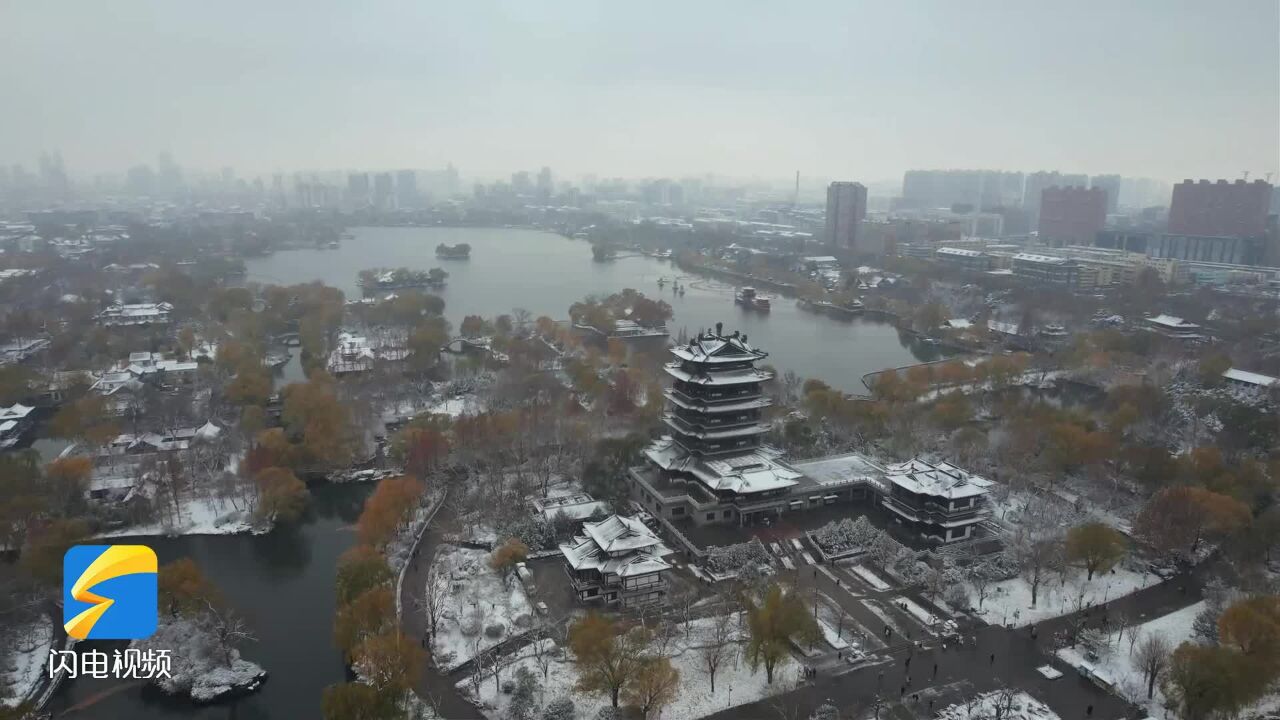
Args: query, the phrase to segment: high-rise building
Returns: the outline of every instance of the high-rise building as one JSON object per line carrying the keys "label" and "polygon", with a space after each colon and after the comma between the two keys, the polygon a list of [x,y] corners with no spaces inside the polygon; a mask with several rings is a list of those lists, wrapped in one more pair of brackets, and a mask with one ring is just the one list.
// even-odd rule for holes
{"label": "high-rise building", "polygon": [[846,248],[852,251],[865,250],[857,244],[860,223],[866,217],[867,190],[865,186],[856,182],[839,181],[829,184],[827,195],[824,240],[828,246]]}
{"label": "high-rise building", "polygon": [[1188,179],[1174,186],[1168,221],[1168,233],[1175,235],[1218,237],[1240,237],[1251,238],[1265,236],[1267,229],[1267,217],[1271,200],[1272,186],[1262,179],[1253,182],[1218,180],[1215,184],[1203,179],[1196,182]]}
{"label": "high-rise building", "polygon": [[544,202],[550,199],[553,193],[553,180],[551,170],[548,166],[543,166],[540,171],[537,177],[537,196]]}
{"label": "high-rise building", "polygon": [[415,170],[401,170],[397,172],[395,186],[398,209],[411,209],[419,206],[419,198],[417,186],[417,176]]}
{"label": "high-rise building", "polygon": [[374,178],[373,199],[373,203],[376,208],[380,210],[386,210],[391,209],[393,196],[393,178],[390,172],[377,173]]}
{"label": "high-rise building", "polygon": [[530,194],[533,188],[529,172],[525,171],[519,171],[512,174],[511,181],[511,189],[518,195],[526,195]]}
{"label": "high-rise building", "polygon": [[1096,175],[1091,177],[1089,185],[1092,188],[1098,188],[1103,190],[1106,194],[1106,210],[1107,214],[1114,214],[1117,210],[1121,184],[1121,177],[1116,174],[1110,174],[1108,175]]}
{"label": "high-rise building", "polygon": [[358,208],[366,207],[369,203],[370,197],[370,183],[368,173],[350,173],[347,179],[347,201],[349,205]]}
{"label": "high-rise building", "polygon": [[1041,241],[1054,245],[1093,245],[1098,232],[1105,228],[1107,193],[1101,188],[1086,188],[1078,186],[1059,187],[1053,186],[1042,191],[1038,228]]}

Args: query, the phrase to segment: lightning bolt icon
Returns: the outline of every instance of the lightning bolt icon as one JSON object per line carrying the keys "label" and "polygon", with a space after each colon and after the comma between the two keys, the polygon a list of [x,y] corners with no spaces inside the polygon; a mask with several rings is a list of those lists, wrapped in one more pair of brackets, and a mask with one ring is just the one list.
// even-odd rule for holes
{"label": "lightning bolt icon", "polygon": [[90,590],[102,582],[127,575],[157,572],[156,556],[149,547],[134,545],[111,545],[80,574],[70,591],[70,596],[77,601],[92,604],[63,625],[68,635],[79,640],[85,640],[98,620],[116,603],[114,599],[96,594]]}

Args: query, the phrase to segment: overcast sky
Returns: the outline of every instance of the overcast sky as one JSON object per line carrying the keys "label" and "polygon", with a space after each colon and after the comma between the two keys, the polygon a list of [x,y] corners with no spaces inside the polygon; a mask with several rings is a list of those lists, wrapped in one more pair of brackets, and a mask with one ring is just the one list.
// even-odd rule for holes
{"label": "overcast sky", "polygon": [[869,180],[897,177],[908,168],[971,167],[1144,175],[1172,180],[1280,171],[1280,5],[1276,0],[1074,0],[1068,3],[1014,0],[752,1],[561,2],[254,0],[66,1],[0,0],[0,162],[34,166],[41,149],[60,149],[72,174],[120,170],[169,150],[184,167],[234,166],[240,175],[294,169],[436,167],[452,160],[466,176],[503,174],[548,164],[560,175],[657,176],[712,172],[741,177],[822,176]]}

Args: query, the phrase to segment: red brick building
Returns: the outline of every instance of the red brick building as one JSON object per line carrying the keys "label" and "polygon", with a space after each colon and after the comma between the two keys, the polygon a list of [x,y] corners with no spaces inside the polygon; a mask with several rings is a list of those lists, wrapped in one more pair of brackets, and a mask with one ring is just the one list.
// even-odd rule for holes
{"label": "red brick building", "polygon": [[1103,188],[1068,187],[1054,186],[1043,189],[1041,196],[1039,224],[1038,228],[1041,241],[1054,245],[1093,245],[1098,232],[1105,228],[1107,209],[1107,194]]}
{"label": "red brick building", "polygon": [[1174,186],[1168,222],[1168,233],[1175,235],[1223,237],[1260,237],[1266,234],[1268,213],[1271,200],[1272,186],[1261,179],[1250,183],[1243,180],[1211,182],[1203,179],[1195,182],[1188,179]]}

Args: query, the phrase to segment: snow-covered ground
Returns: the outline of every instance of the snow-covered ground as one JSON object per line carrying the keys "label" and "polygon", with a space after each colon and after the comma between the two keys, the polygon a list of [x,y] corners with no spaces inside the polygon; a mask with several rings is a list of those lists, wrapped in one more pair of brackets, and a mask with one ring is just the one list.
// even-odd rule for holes
{"label": "snow-covered ground", "polygon": [[[1083,572],[1073,571],[1067,574],[1065,581],[1055,579],[1040,585],[1036,606],[1031,606],[1031,587],[1021,576],[992,585],[977,614],[989,623],[1022,626],[1081,610],[1089,606],[1110,601],[1161,581],[1158,576],[1117,567],[1113,572],[1098,574],[1089,582]],[[978,594],[972,588],[969,595],[976,599]]]}
{"label": "snow-covered ground", "polygon": [[939,720],[987,720],[998,717],[1004,720],[1061,720],[1057,714],[1025,692],[1008,690],[998,690],[979,695],[968,701],[949,706],[939,711],[936,716]]}
{"label": "snow-covered ground", "polygon": [[161,689],[172,694],[186,694],[197,702],[209,702],[237,692],[250,692],[257,689],[267,675],[262,667],[241,657],[237,649],[231,649],[228,658],[212,633],[189,618],[162,621],[154,635],[144,640],[134,641],[133,646],[143,650],[152,649],[168,649],[171,653],[171,678],[157,680]]}
{"label": "snow-covered ground", "polygon": [[935,615],[908,597],[904,596],[894,597],[892,601],[926,626],[932,626],[944,619]]}
{"label": "snow-covered ground", "polygon": [[36,689],[48,659],[54,636],[52,623],[47,616],[41,615],[38,619],[20,628],[16,628],[5,637],[13,650],[4,657],[5,663],[0,669],[0,704],[15,706],[30,696]]}
{"label": "snow-covered ground", "polygon": [[883,580],[870,569],[863,565],[859,564],[851,567],[850,571],[858,577],[867,583],[875,590],[880,591],[889,589],[890,585]]}
{"label": "snow-covered ground", "polygon": [[[731,646],[733,655],[721,665],[716,674],[715,693],[711,692],[709,679],[697,648],[706,643],[714,628],[715,618],[705,618],[691,622],[687,640],[682,626],[676,629],[676,636],[669,648],[672,665],[681,675],[675,701],[661,712],[658,720],[693,720],[732,707],[794,689],[798,676],[798,666],[790,659],[776,666],[772,685],[767,684],[763,667],[753,672],[737,645]],[[542,672],[532,648],[528,647],[500,672],[503,681],[514,677],[517,667],[526,667],[538,677],[541,690],[540,702],[545,703],[555,698],[568,697],[575,703],[577,718],[594,718],[599,709],[610,703],[605,694],[584,694],[576,691],[577,671],[565,652],[552,659],[546,683],[542,683]],[[504,717],[511,696],[495,691],[493,677],[486,673],[479,684],[479,703],[485,716],[494,720]],[[467,678],[457,684],[467,693],[472,690],[472,680]]]}
{"label": "snow-covered ground", "polygon": [[[1099,660],[1090,664],[1114,683],[1120,694],[1134,702],[1146,706],[1151,717],[1164,718],[1168,714],[1163,705],[1164,697],[1157,681],[1153,700],[1148,702],[1143,672],[1130,653],[1130,632],[1136,633],[1135,650],[1148,635],[1162,636],[1168,643],[1171,649],[1192,638],[1194,618],[1206,607],[1203,601],[1152,620],[1125,632],[1122,638],[1118,632],[1107,635],[1108,642],[1099,654]],[[1057,653],[1058,657],[1076,669],[1085,660],[1083,649],[1077,648],[1061,648]]]}
{"label": "snow-covered ground", "polygon": [[483,405],[475,395],[463,395],[442,400],[426,408],[425,413],[447,415],[454,418],[464,415],[475,415],[484,411]]}
{"label": "snow-covered ground", "polygon": [[[483,651],[506,639],[523,634],[533,627],[537,621],[522,584],[509,573],[505,579],[489,567],[489,552],[465,548],[441,547],[434,558],[435,575],[449,585],[445,593],[445,606],[433,643],[433,656],[438,667],[450,670],[459,666]],[[502,631],[492,635],[485,630],[499,625]]]}
{"label": "snow-covered ground", "polygon": [[270,527],[262,527],[254,523],[251,511],[237,510],[228,500],[212,497],[191,498],[183,503],[177,518],[172,518],[161,509],[156,512],[161,518],[157,522],[114,529],[98,534],[99,538],[137,536],[220,535],[260,532],[266,532]]}

